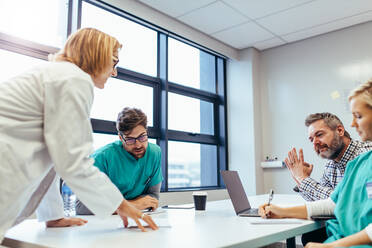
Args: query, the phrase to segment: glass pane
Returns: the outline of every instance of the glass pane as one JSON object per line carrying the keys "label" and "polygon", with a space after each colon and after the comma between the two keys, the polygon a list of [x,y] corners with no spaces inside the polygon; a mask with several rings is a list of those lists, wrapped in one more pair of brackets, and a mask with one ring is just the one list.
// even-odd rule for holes
{"label": "glass pane", "polygon": [[168,59],[168,77],[169,81],[191,87],[208,91],[214,93],[216,92],[215,81],[215,57],[198,49],[184,43],[171,38],[169,38],[168,41],[169,56]]}
{"label": "glass pane", "polygon": [[[115,141],[119,140],[119,139],[118,135],[106,134],[97,133],[93,133],[93,142],[94,150],[95,150]],[[148,141],[152,143],[156,144],[156,139],[153,139],[149,138]]]}
{"label": "glass pane", "polygon": [[208,134],[212,135],[214,134],[213,113],[213,105],[212,103],[189,97],[184,96],[179,94],[169,93],[168,96],[168,111],[169,115],[168,122],[168,128],[174,130],[196,133]]}
{"label": "glass pane", "polygon": [[141,109],[147,116],[148,122],[148,126],[153,126],[153,88],[151,87],[144,86],[126,81],[113,78],[109,78],[108,82],[105,85],[105,89],[94,88],[94,100],[91,113],[91,118],[101,119],[105,120],[116,121],[118,113],[125,107],[133,107]]}
{"label": "glass pane", "polygon": [[97,133],[93,133],[93,142],[94,150],[96,150],[108,144],[118,140],[119,139],[118,135],[105,134]]}
{"label": "glass pane", "polygon": [[62,47],[67,35],[67,24],[68,0],[34,0],[30,1],[20,0],[0,0],[0,32],[6,33],[15,36],[28,40],[56,47]]}
{"label": "glass pane", "polygon": [[119,16],[87,3],[83,2],[82,9],[82,14],[81,27],[94,27],[113,36],[119,40],[123,47],[119,55],[120,59],[119,66],[125,68],[152,76],[157,76],[157,32]]}
{"label": "glass pane", "polygon": [[174,141],[168,141],[168,188],[187,187],[217,186],[217,151],[216,146]]}
{"label": "glass pane", "polygon": [[0,83],[4,82],[6,80],[30,69],[33,67],[43,64],[47,63],[47,61],[27,56],[1,49],[0,50],[0,64],[2,67],[0,75]]}

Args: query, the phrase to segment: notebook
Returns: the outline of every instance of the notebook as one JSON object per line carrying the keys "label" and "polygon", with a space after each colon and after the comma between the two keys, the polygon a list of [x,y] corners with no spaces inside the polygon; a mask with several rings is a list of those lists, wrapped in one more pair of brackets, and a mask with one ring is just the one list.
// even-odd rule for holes
{"label": "notebook", "polygon": [[257,217],[261,216],[258,213],[258,209],[254,208],[251,208],[251,206],[248,200],[248,198],[245,192],[241,181],[237,171],[220,171],[227,189],[231,200],[234,207],[235,211],[238,216],[247,217]]}

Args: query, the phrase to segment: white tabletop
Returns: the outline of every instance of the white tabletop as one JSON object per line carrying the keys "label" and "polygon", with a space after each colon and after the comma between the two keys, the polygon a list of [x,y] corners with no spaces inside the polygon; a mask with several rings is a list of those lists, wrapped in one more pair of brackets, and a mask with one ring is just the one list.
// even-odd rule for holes
{"label": "white tabletop", "polygon": [[[152,216],[154,220],[160,224],[167,222],[171,227],[162,227],[156,231],[149,230],[145,234],[136,229],[122,229],[122,220],[117,216],[111,216],[106,219],[99,219],[94,216],[82,217],[88,220],[87,225],[63,228],[45,228],[44,223],[40,223],[35,220],[27,220],[7,232],[6,237],[13,239],[49,247],[138,247],[142,248],[155,247],[201,247],[205,248],[212,247],[257,247],[283,240],[320,228],[322,224],[304,219],[300,224],[267,224],[261,225],[253,224],[249,222],[258,218],[236,216],[230,200],[222,200],[224,201],[207,202],[206,211],[196,211],[192,209],[169,209],[164,212]],[[302,204],[303,200],[299,196],[293,195],[275,195],[273,204],[292,206]],[[255,207],[267,201],[267,195],[249,197],[252,206]]]}

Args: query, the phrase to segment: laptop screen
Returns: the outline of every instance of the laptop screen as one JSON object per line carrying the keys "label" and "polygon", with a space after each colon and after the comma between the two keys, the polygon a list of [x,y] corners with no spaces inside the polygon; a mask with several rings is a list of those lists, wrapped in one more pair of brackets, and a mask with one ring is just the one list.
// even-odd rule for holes
{"label": "laptop screen", "polygon": [[238,214],[245,210],[250,209],[251,207],[239,176],[237,171],[220,171],[227,189],[235,210],[236,214]]}

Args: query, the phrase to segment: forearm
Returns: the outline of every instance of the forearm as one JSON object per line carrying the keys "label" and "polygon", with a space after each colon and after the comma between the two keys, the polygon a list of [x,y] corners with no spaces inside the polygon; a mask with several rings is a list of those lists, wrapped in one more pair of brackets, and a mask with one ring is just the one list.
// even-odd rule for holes
{"label": "forearm", "polygon": [[363,230],[357,233],[338,240],[334,242],[330,243],[336,247],[346,247],[358,245],[368,244],[372,244],[372,242],[370,238],[367,234],[366,230]]}
{"label": "forearm", "polygon": [[282,209],[282,213],[280,214],[282,218],[294,218],[303,219],[307,219],[307,213],[306,206],[304,205],[302,206],[287,207]]}

